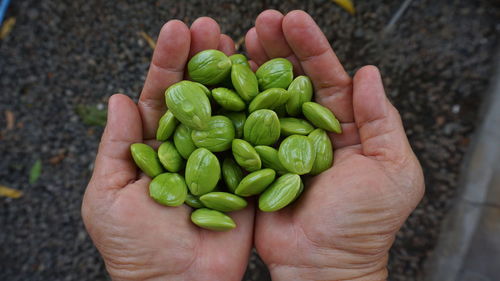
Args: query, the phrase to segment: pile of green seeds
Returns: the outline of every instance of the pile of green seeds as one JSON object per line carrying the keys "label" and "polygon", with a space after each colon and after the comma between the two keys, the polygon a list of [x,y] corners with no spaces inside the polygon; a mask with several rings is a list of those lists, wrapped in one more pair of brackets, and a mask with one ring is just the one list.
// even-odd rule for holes
{"label": "pile of green seeds", "polygon": [[332,144],[327,132],[341,133],[341,126],[332,112],[319,104],[311,101],[313,97],[313,85],[307,76],[293,77],[293,66],[288,60],[281,58],[273,59],[261,65],[255,73],[251,69],[245,56],[238,54],[228,56],[217,50],[205,50],[192,57],[187,66],[189,78],[193,81],[185,80],[172,85],[165,92],[167,111],[159,121],[156,139],[162,142],[157,151],[143,143],[131,144],[132,157],[139,168],[152,179],[149,188],[150,195],[156,202],[168,206],[178,206],[184,203],[195,209],[191,215],[192,222],[200,227],[216,231],[226,231],[236,227],[235,222],[225,212],[237,211],[247,206],[246,196],[258,196],[258,207],[261,211],[270,212],[282,209],[298,198],[304,188],[301,176],[318,174],[330,168],[333,162]]}

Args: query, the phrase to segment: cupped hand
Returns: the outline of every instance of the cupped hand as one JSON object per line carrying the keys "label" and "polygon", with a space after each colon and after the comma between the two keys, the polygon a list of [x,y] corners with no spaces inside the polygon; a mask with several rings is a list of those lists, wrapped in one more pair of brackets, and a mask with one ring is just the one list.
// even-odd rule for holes
{"label": "cupped hand", "polygon": [[165,24],[161,30],[145,84],[137,105],[125,95],[114,95],[109,99],[108,120],[99,148],[92,177],[89,183],[83,200],[82,213],[85,225],[94,243],[103,257],[107,269],[113,280],[241,280],[247,264],[252,243],[254,210],[252,206],[231,214],[238,226],[230,232],[220,233],[204,230],[193,225],[190,220],[190,208],[186,206],[176,207],[165,207],[154,202],[148,195],[149,177],[139,174],[130,154],[130,144],[142,141],[153,145],[158,121],[165,111],[164,91],[170,85],[183,79],[185,65],[189,57],[203,49],[218,49],[228,54],[234,53],[234,43],[228,36],[221,34],[218,24],[210,18],[200,18],[193,23],[190,30],[184,23],[174,20]]}
{"label": "cupped hand", "polygon": [[423,196],[424,184],[421,168],[408,142],[399,114],[386,97],[378,69],[372,66],[366,66],[357,71],[353,79],[346,73],[320,29],[309,15],[301,11],[293,11],[284,16],[277,11],[269,10],[259,14],[254,27],[246,34],[246,45],[254,68],[271,58],[284,57],[293,63],[296,74],[306,74],[313,80],[316,100],[333,111],[341,122],[343,130],[341,135],[330,134],[335,148],[333,167],[308,181],[304,193],[296,203],[275,213],[257,212],[255,228],[255,244],[258,252],[269,268],[274,280],[385,280],[387,276],[386,268],[389,251],[396,233]]}

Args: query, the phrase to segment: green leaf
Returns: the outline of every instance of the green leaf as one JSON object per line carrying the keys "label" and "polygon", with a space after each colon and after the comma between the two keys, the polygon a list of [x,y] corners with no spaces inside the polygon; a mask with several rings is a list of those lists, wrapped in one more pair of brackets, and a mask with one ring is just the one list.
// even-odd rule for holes
{"label": "green leaf", "polygon": [[32,184],[36,182],[41,174],[42,170],[42,164],[40,159],[38,159],[31,168],[29,176],[29,183]]}
{"label": "green leaf", "polygon": [[98,108],[97,105],[81,105],[81,104],[76,106],[75,110],[76,112],[80,117],[85,125],[94,126],[100,126],[104,127],[106,125],[107,115],[107,110]]}

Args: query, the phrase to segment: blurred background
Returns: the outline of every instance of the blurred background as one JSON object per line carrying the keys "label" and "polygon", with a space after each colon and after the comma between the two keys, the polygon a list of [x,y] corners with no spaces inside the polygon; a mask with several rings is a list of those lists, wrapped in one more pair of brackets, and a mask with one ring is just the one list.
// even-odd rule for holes
{"label": "blurred background", "polygon": [[[425,272],[426,264],[437,245],[443,220],[460,200],[466,154],[470,151],[488,108],[480,105],[487,99],[490,84],[494,79],[500,29],[500,2],[492,0],[407,1],[397,0],[372,0],[354,1],[355,13],[329,0],[302,1],[298,0],[175,1],[167,0],[132,1],[68,0],[20,0],[11,2],[6,12],[0,35],[0,280],[108,280],[101,258],[85,231],[80,215],[81,200],[93,168],[93,161],[105,121],[107,100],[113,93],[122,92],[137,100],[147,72],[154,42],[163,23],[175,18],[190,24],[199,16],[210,16],[220,23],[222,32],[231,36],[236,42],[240,52],[244,52],[244,35],[261,11],[271,8],[286,12],[295,9],[302,9],[310,13],[326,34],[340,59],[351,74],[363,65],[374,64],[380,68],[389,97],[401,113],[408,136],[424,170],[427,190],[424,199],[400,231],[391,252],[389,267],[391,280],[418,280]],[[270,280],[266,268],[253,253],[244,280]]]}

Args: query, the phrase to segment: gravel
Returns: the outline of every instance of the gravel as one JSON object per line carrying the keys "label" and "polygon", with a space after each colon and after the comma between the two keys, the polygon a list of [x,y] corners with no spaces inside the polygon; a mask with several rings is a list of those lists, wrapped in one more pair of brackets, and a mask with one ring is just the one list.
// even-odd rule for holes
{"label": "gravel", "polygon": [[[27,0],[12,2],[6,17],[16,16],[17,21],[10,35],[0,42],[0,178],[0,184],[22,190],[25,195],[19,199],[0,198],[0,280],[108,280],[100,257],[85,232],[80,216],[81,199],[92,170],[92,165],[102,128],[85,125],[75,111],[76,105],[96,105],[104,108],[110,95],[117,92],[125,93],[136,99],[144,81],[152,51],[138,32],[143,31],[155,38],[163,23],[175,17],[189,23],[200,16],[213,16],[221,25],[222,30],[237,40],[253,25],[257,14],[265,8],[275,8],[285,12],[294,9],[303,9],[311,13],[325,32],[350,73],[365,64],[375,64],[381,69],[389,96],[401,113],[409,138],[422,164],[426,177],[427,192],[422,202],[401,230],[392,249],[389,265],[391,280],[416,280],[423,262],[435,245],[441,220],[453,203],[460,177],[461,162],[474,130],[480,104],[492,70],[492,58],[498,43],[500,7],[491,1],[433,1],[429,0],[413,1],[390,34],[381,33],[403,1],[355,1],[358,13],[353,17],[328,0],[304,1],[170,1]],[[244,280],[270,280],[265,265],[253,254]],[[27,181],[30,168],[37,159],[42,159],[43,171],[39,180],[32,185]],[[7,130],[6,111],[12,112],[15,118],[14,127]]]}

